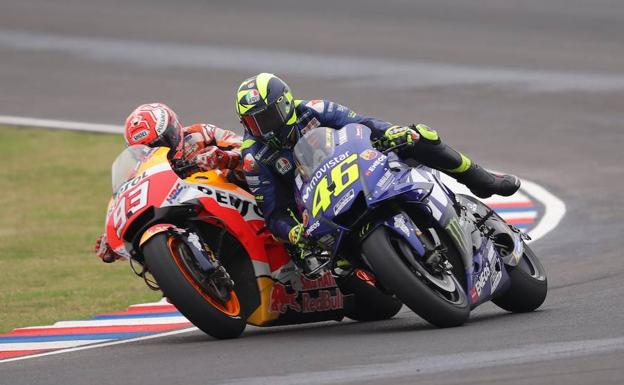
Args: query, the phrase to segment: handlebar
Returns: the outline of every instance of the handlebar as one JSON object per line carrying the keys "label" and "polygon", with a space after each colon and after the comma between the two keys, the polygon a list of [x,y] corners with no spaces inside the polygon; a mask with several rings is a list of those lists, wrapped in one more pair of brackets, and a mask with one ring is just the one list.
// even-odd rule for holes
{"label": "handlebar", "polygon": [[172,160],[171,164],[174,171],[179,175],[186,176],[198,170],[198,167],[196,162],[183,159],[176,160]]}

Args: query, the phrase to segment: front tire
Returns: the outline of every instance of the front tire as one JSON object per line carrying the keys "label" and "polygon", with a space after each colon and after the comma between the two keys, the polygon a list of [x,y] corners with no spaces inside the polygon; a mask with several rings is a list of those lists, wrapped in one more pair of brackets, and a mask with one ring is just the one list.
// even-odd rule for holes
{"label": "front tire", "polygon": [[492,300],[498,307],[511,312],[528,312],[533,311],[540,307],[545,300],[547,293],[547,279],[545,271],[541,263],[529,246],[524,244],[524,252],[520,261],[517,266],[506,266],[511,282],[509,289],[501,296]]}
{"label": "front tire", "polygon": [[452,274],[446,278],[455,288],[446,296],[430,286],[427,276],[420,272],[425,267],[421,265],[417,270],[412,266],[415,261],[413,255],[407,255],[406,247],[411,250],[405,241],[400,238],[392,236],[387,228],[382,226],[372,232],[363,242],[362,247],[365,258],[372,270],[383,286],[395,294],[409,308],[428,322],[438,327],[452,327],[459,326],[465,323],[469,316],[470,309],[467,297],[464,290],[456,277]]}
{"label": "front tire", "polygon": [[358,277],[358,271],[338,283],[340,290],[345,294],[354,296],[353,308],[348,310],[345,315],[349,318],[361,322],[376,321],[389,319],[395,316],[399,311],[403,305],[401,301],[383,292],[373,285]]}
{"label": "front tire", "polygon": [[212,297],[209,290],[205,287],[205,283],[200,282],[196,277],[202,273],[189,262],[185,249],[189,247],[182,238],[172,234],[160,233],[148,240],[143,249],[143,254],[147,268],[153,276],[166,297],[175,305],[178,310],[196,326],[207,334],[218,339],[236,338],[243,332],[246,326],[246,322],[241,315],[241,307],[236,292],[232,290],[229,300],[223,303]]}

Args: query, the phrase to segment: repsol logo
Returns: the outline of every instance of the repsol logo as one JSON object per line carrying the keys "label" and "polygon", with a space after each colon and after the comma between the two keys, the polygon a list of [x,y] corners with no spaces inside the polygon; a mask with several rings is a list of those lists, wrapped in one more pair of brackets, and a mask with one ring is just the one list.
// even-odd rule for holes
{"label": "repsol logo", "polygon": [[145,170],[141,175],[137,176],[132,179],[127,181],[122,185],[119,187],[116,193],[118,195],[122,194],[131,188],[137,186],[141,180],[143,180],[146,176],[147,178],[147,173]]}
{"label": "repsol logo", "polygon": [[247,216],[251,212],[255,213],[257,216],[262,217],[262,214],[258,206],[253,202],[242,199],[237,196],[224,191],[211,188],[211,187],[201,185],[196,188],[202,192],[214,198],[220,205],[236,209],[243,217]]}

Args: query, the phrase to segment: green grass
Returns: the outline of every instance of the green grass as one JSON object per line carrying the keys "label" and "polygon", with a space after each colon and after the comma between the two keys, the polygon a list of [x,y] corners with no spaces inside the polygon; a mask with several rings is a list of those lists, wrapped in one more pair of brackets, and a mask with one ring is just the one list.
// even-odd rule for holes
{"label": "green grass", "polygon": [[124,147],[121,135],[94,134],[40,129],[30,129],[0,126],[0,333],[22,326],[46,325],[61,320],[86,318],[98,313],[125,309],[129,304],[157,300],[161,295],[146,288],[142,280],[132,273],[127,262],[104,264],[93,253],[94,239],[103,232],[105,209],[111,193],[110,178],[110,167],[115,157]]}

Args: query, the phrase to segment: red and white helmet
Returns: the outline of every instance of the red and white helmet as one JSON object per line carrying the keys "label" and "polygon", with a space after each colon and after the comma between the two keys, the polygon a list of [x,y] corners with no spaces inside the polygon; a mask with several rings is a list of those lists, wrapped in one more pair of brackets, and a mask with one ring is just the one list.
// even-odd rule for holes
{"label": "red and white helmet", "polygon": [[175,157],[180,157],[183,151],[184,140],[183,128],[173,110],[163,103],[150,103],[141,105],[134,110],[128,117],[125,124],[125,138],[127,145],[143,144],[152,147],[162,146],[171,148]]}

